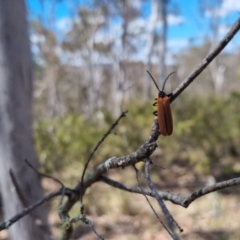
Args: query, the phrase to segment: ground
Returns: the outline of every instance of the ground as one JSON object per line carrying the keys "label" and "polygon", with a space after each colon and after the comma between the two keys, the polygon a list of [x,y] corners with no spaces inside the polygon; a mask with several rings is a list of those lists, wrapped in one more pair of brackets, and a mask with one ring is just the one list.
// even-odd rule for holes
{"label": "ground", "polygon": [[[142,195],[125,192],[110,187],[100,182],[92,186],[87,193],[84,199],[87,216],[93,223],[96,229],[105,239],[124,240],[142,240],[163,239],[170,240],[171,238],[156,218]],[[172,204],[171,202],[166,202],[167,207],[184,232],[179,234],[182,240],[211,240],[231,240],[240,239],[240,224],[239,222],[240,210],[239,206],[240,196],[237,192],[239,186],[231,188],[230,193],[223,192],[213,193],[203,197],[195,201],[186,209],[180,206]],[[55,199],[51,204],[51,211],[49,216],[49,220],[56,240],[60,239],[62,227],[57,212],[57,207],[59,199]],[[79,239],[94,240],[98,238],[89,229],[86,225],[80,223],[75,225],[76,230],[72,239]],[[177,188],[172,186],[164,189],[161,182],[158,187],[162,190],[169,191],[183,195],[188,195],[190,192],[186,186]],[[57,184],[48,179],[44,179],[43,182],[44,187],[47,192],[52,191],[58,188]],[[150,198],[151,202],[163,221],[165,221],[160,209],[154,199]],[[73,216],[77,215],[79,210],[79,204],[76,204],[70,214]],[[7,240],[7,235],[5,230],[0,233],[0,240]],[[119,172],[113,172],[114,179],[118,180],[122,178]],[[156,177],[153,178],[156,183]],[[178,181],[182,181],[180,177]]]}

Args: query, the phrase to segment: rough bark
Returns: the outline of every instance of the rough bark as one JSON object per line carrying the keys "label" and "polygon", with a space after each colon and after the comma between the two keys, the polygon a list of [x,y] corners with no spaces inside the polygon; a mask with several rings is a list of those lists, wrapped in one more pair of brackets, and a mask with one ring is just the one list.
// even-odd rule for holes
{"label": "rough bark", "polygon": [[[24,0],[0,0],[0,177],[1,193],[4,206],[4,217],[6,220],[25,208],[23,199],[19,199],[19,196],[9,175],[10,168],[15,176],[21,190],[28,205],[32,203],[43,196],[43,191],[41,186],[39,177],[25,164],[24,159],[28,159],[37,168],[37,158],[34,148],[34,144],[32,132],[32,65],[26,15],[26,8]],[[46,239],[50,238],[49,228],[47,224],[47,210],[46,206],[42,206],[34,212],[13,225],[9,229],[9,238],[14,240],[19,239],[29,240]]]}

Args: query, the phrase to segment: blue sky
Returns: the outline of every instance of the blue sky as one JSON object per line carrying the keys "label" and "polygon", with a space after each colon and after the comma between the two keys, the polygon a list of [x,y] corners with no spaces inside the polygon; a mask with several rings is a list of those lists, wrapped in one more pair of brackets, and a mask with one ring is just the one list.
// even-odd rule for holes
{"label": "blue sky", "polygon": [[[240,1],[232,0],[223,0],[221,4],[215,10],[215,12],[204,10],[206,11],[200,11],[199,0],[170,0],[168,16],[168,47],[172,52],[181,50],[189,45],[189,39],[194,39],[195,43],[199,43],[204,36],[211,35],[210,27],[209,27],[214,15],[219,17],[220,21],[219,38],[221,38],[227,31],[230,25],[239,17],[240,7]],[[80,2],[83,6],[90,1],[82,0],[72,0],[70,1],[64,0],[59,2],[54,10],[55,25],[55,29],[58,33],[63,35],[71,27],[70,20],[73,16],[74,2]],[[56,1],[40,0],[27,0],[28,11],[29,13],[29,18],[33,19],[43,15],[41,14],[45,11],[44,18],[45,24],[49,24],[49,19],[47,19],[48,14],[52,9],[52,3]],[[151,7],[151,0],[148,1],[132,0],[142,12],[142,16],[132,23],[132,30],[134,31],[139,27],[151,24],[149,17],[152,10]],[[112,21],[112,35],[115,35],[116,43],[121,31],[121,22],[116,19]],[[240,42],[239,33],[228,47],[230,49]],[[95,37],[96,40],[106,39],[106,35],[104,38],[102,33],[97,33]],[[173,13],[177,8],[178,14]],[[42,7],[41,2],[44,2],[44,7]],[[212,1],[204,1],[208,3]],[[140,3],[144,1],[144,5]]]}

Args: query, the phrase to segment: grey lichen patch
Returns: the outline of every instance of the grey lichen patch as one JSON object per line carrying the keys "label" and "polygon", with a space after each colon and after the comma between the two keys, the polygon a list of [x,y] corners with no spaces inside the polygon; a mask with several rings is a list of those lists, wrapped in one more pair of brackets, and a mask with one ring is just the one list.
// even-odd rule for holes
{"label": "grey lichen patch", "polygon": [[124,167],[129,165],[129,163],[135,159],[137,159],[138,154],[135,152],[133,153],[132,154],[120,159],[117,164],[119,167]]}
{"label": "grey lichen patch", "polygon": [[107,171],[108,170],[111,168],[112,162],[115,158],[116,160],[116,157],[111,157],[113,158],[109,158],[109,159],[105,161],[104,165]]}

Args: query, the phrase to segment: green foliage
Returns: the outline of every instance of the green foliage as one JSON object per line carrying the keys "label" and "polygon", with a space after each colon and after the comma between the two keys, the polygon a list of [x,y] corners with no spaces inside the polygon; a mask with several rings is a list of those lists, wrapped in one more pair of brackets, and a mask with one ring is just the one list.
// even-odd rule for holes
{"label": "green foliage", "polygon": [[[70,114],[63,119],[40,120],[35,123],[35,131],[36,145],[39,156],[40,163],[43,171],[49,173],[56,171],[60,171],[68,169],[72,171],[77,168],[76,176],[78,176],[83,166],[91,152],[96,145],[116,119],[106,113],[105,122],[99,122],[97,126],[85,120],[84,117],[74,114]],[[150,125],[153,118],[151,114],[149,114],[148,123],[141,112],[141,108],[137,108],[133,106],[129,109],[135,109],[122,120],[115,130],[115,133],[110,134],[95,155],[92,161],[94,165],[95,165],[113,156],[119,156],[126,155],[135,150],[142,142],[150,131],[147,125]],[[134,129],[134,131],[128,131],[128,129]]]}
{"label": "green foliage", "polygon": [[[229,99],[205,98],[193,98],[181,96],[177,101],[172,104],[174,123],[174,131],[171,137],[161,137],[159,141],[159,146],[164,157],[164,165],[171,164],[175,161],[183,162],[195,166],[195,170],[205,174],[221,172],[230,173],[240,168],[237,160],[240,154],[239,146],[240,144],[240,93],[233,93]],[[63,119],[55,119],[44,121],[39,121],[35,123],[36,143],[41,165],[45,172],[60,171],[68,169],[72,171],[76,169],[78,177],[83,165],[94,147],[115,120],[109,113],[105,113],[105,120],[99,122],[97,126],[85,120],[84,117],[74,114],[70,114]],[[116,130],[116,134],[111,134],[103,143],[91,162],[96,165],[110,157],[126,155],[136,150],[148,137],[150,133],[152,124],[154,107],[152,107],[152,101],[142,105],[135,103],[131,103],[128,107],[129,112],[126,118],[122,119]]]}
{"label": "green foliage", "polygon": [[173,135],[171,138],[171,143],[173,140],[173,146],[177,146],[176,150],[182,153],[185,151],[184,158],[187,158],[190,164],[196,164],[196,170],[206,173],[213,173],[214,170],[219,170],[224,171],[224,169],[229,169],[229,163],[231,166],[231,170],[234,171],[235,163],[240,153],[237,146],[239,146],[240,142],[239,135],[240,137],[240,105],[239,107],[240,94],[235,93],[228,99],[218,99],[213,97],[205,98],[183,98],[179,101],[176,102],[176,109],[174,103],[172,107],[176,111],[175,118],[175,130]]}

